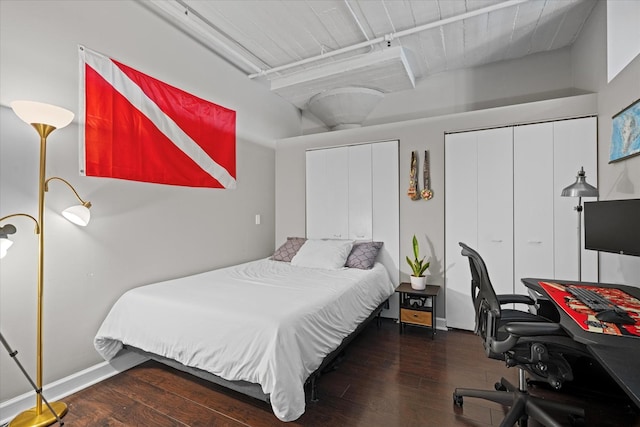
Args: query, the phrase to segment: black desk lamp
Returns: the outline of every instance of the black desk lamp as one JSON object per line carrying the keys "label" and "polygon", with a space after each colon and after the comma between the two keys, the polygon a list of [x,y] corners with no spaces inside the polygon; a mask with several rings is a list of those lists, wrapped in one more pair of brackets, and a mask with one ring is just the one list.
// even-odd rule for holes
{"label": "black desk lamp", "polygon": [[577,233],[578,235],[578,281],[581,281],[581,217],[583,208],[581,201],[582,197],[598,197],[598,190],[586,182],[586,176],[583,166],[578,173],[576,178],[576,182],[562,190],[561,196],[566,197],[578,197],[578,204],[573,209],[577,211],[578,217]]}

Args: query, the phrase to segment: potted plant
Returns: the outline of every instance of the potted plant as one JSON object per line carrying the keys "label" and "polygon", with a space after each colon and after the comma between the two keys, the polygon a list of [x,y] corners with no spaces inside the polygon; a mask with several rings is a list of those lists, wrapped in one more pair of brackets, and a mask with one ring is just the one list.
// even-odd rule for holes
{"label": "potted plant", "polygon": [[418,240],[414,234],[412,244],[413,242],[413,250],[414,258],[412,261],[407,255],[406,259],[412,270],[412,274],[410,278],[412,288],[416,290],[424,290],[426,286],[426,276],[424,276],[424,273],[428,268],[430,264],[429,262],[425,262],[425,257],[419,260],[419,247]]}

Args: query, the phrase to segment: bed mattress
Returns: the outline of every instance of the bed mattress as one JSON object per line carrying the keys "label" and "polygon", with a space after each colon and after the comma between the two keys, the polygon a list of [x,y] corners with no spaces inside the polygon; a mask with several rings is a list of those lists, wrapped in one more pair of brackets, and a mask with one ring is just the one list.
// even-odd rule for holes
{"label": "bed mattress", "polygon": [[265,259],[140,287],[126,292],[115,304],[101,326],[94,340],[95,348],[104,359],[111,360],[126,344],[177,361],[184,365],[201,369],[230,381],[242,380],[260,385],[264,393],[269,395],[274,414],[282,421],[293,421],[303,415],[305,406],[304,384],[309,375],[317,369],[326,355],[336,348],[372,311],[393,294],[394,288],[383,265],[378,263],[370,270],[351,269],[327,270],[292,266],[288,263]]}

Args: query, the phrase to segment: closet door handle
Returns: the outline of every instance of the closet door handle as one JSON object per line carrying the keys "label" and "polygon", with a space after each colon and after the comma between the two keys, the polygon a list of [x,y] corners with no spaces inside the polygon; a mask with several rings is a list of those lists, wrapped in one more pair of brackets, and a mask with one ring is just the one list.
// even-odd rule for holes
{"label": "closet door handle", "polygon": [[497,243],[501,243],[504,241],[501,239],[491,239],[491,242]]}
{"label": "closet door handle", "polygon": [[527,243],[534,244],[541,244],[544,243],[540,240],[528,240]]}

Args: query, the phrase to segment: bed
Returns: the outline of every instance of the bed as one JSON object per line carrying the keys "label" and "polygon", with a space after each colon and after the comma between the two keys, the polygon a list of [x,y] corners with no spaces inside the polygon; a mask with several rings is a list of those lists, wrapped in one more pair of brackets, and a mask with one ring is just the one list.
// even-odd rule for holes
{"label": "bed", "polygon": [[[394,291],[387,269],[380,262],[374,262],[371,268],[348,268],[336,261],[337,269],[314,265],[319,257],[307,258],[306,262],[295,262],[296,255],[289,261],[278,260],[275,252],[274,257],[136,288],[125,293],[114,305],[96,335],[94,345],[102,357],[109,361],[124,349],[133,349],[179,368],[187,368],[200,377],[221,379],[222,383],[247,394],[257,396],[243,389],[257,386],[270,404],[275,415],[282,421],[291,421],[301,417],[305,408],[305,382],[316,378],[317,373],[343,346],[364,323],[371,319]],[[348,254],[350,258],[356,247],[352,242]]]}

